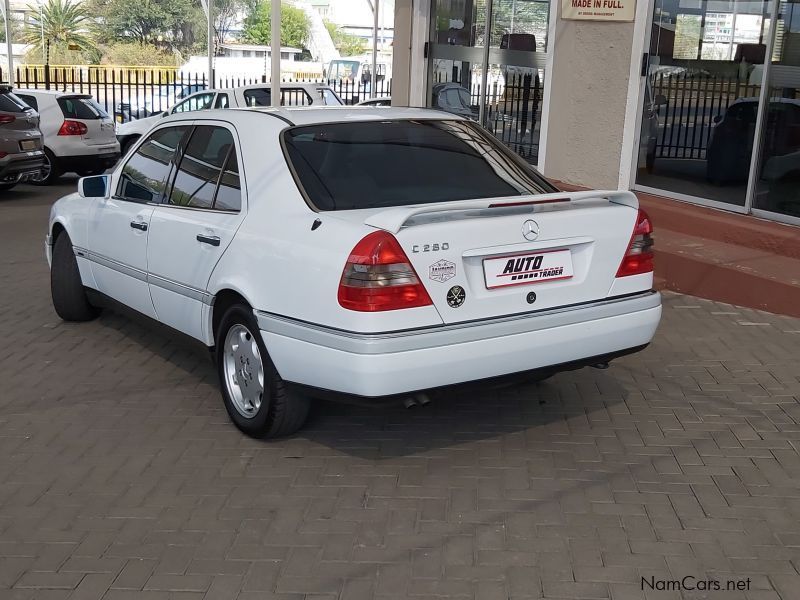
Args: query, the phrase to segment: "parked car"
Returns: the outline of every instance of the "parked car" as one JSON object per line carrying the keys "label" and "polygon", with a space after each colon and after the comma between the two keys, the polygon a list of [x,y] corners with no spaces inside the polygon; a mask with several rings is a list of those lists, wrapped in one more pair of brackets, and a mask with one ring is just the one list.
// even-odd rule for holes
{"label": "parked car", "polygon": [[65,172],[75,172],[83,176],[101,173],[116,163],[120,156],[120,146],[116,139],[114,121],[90,95],[86,94],[48,90],[25,89],[18,91],[18,96],[40,113],[40,126],[44,139],[45,162],[40,175],[34,182],[46,185],[52,183]]}
{"label": "parked car", "polygon": [[[747,181],[753,149],[758,108],[758,98],[741,98],[732,103],[724,113],[715,117],[707,153],[707,177],[711,182],[722,184]],[[800,170],[800,101],[788,98],[771,98],[767,112],[762,161],[763,167],[762,176],[771,181],[776,181]]]}
{"label": "parked car", "polygon": [[116,111],[117,119],[126,122],[132,119],[138,119],[161,113],[170,108],[176,103],[194,93],[205,90],[207,86],[203,83],[174,83],[155,86],[149,90],[146,89],[135,96],[127,103],[121,102],[117,104]]}
{"label": "parked car", "polygon": [[358,102],[355,106],[381,107],[386,107],[391,106],[391,97],[380,97],[376,98],[372,98]]}
{"label": "parked car", "polygon": [[479,119],[479,112],[477,106],[471,104],[471,97],[469,91],[457,83],[449,82],[435,84],[432,88],[432,107],[476,121]]}
{"label": "parked car", "polygon": [[657,144],[661,131],[660,118],[662,107],[667,107],[668,101],[664,94],[653,94],[653,75],[647,77],[644,93],[640,136],[638,165],[644,164],[647,173],[652,173],[655,165]]}
{"label": "parked car", "polygon": [[20,182],[32,176],[38,176],[44,163],[44,153],[42,149],[42,135],[38,127],[39,117],[35,110],[13,93],[11,86],[0,86],[0,191],[10,189]]}
{"label": "parked car", "polygon": [[[134,143],[164,117],[171,114],[217,108],[264,107],[271,105],[271,89],[269,84],[254,85],[197,92],[192,94],[174,106],[169,110],[154,116],[117,125],[117,138],[121,146],[123,155],[127,153]],[[340,106],[344,104],[340,97],[328,85],[309,83],[287,83],[281,85],[282,104],[289,106],[309,106],[313,105]]]}
{"label": "parked car", "polygon": [[652,225],[632,192],[560,192],[476,123],[426,108],[209,110],[202,115],[177,113],[161,120],[126,156],[111,174],[80,179],[77,192],[58,200],[51,209],[46,242],[55,311],[65,320],[84,321],[97,315],[98,297],[108,296],[213,348],[226,410],[239,429],[253,436],[284,436],[303,426],[311,394],[348,398],[425,401],[425,390],[464,382],[517,374],[533,380],[585,365],[606,365],[610,359],[641,350],[653,338],[661,313],[660,295],[652,289]]}

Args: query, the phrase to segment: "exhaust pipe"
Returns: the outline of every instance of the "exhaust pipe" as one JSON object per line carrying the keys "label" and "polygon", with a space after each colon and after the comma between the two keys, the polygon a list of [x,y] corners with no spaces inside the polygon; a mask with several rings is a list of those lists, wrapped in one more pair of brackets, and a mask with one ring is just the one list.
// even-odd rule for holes
{"label": "exhaust pipe", "polygon": [[405,399],[404,404],[405,408],[409,409],[418,406],[424,406],[430,403],[431,401],[430,397],[424,393],[419,393]]}

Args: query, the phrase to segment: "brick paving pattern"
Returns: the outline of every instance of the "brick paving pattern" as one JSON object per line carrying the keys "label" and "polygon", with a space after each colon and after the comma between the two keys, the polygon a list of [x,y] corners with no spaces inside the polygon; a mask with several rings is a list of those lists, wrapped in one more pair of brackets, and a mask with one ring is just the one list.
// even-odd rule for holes
{"label": "brick paving pattern", "polygon": [[[420,409],[368,408],[318,403],[308,427],[293,439],[267,442],[245,438],[227,421],[208,353],[142,320],[111,312],[88,324],[62,324],[51,309],[42,241],[51,199],[74,189],[74,180],[48,190],[21,187],[0,200],[0,600],[290,600],[569,599],[658,600],[714,598],[759,600],[800,599],[800,321],[677,295],[666,295],[664,320],[656,339],[646,352],[617,361],[606,371],[586,369],[531,386],[458,391]],[[642,589],[642,577],[654,582],[685,578],[750,581],[750,591],[711,592]]]}

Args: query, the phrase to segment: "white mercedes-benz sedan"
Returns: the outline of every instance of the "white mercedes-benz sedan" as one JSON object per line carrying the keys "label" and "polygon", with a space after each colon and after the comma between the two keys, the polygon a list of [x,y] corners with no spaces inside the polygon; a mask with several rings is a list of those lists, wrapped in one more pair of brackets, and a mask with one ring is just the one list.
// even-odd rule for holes
{"label": "white mercedes-benz sedan", "polygon": [[77,193],[61,198],[52,208],[46,241],[54,308],[61,318],[72,321],[92,319],[106,296],[198,340],[214,351],[225,406],[233,422],[249,435],[269,437],[291,434],[303,425],[309,410],[309,398],[319,393],[363,400],[425,401],[425,391],[464,382],[513,376],[532,381],[585,365],[606,365],[611,359],[640,350],[651,341],[661,316],[660,294],[652,290],[652,224],[629,191],[562,193],[474,122],[422,108],[335,108],[214,110],[166,117],[137,144],[111,174],[80,179]]}

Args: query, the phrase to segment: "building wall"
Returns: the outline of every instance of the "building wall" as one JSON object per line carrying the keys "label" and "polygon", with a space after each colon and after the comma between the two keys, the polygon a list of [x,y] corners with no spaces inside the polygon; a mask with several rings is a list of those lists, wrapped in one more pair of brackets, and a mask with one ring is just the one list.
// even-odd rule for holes
{"label": "building wall", "polygon": [[550,93],[547,136],[542,162],[544,173],[548,177],[574,184],[594,187],[617,188],[623,161],[630,161],[630,156],[623,156],[623,133],[628,102],[630,66],[634,27],[632,23],[609,23],[589,21],[567,21],[559,19],[556,25],[552,68],[546,75],[546,93]]}

